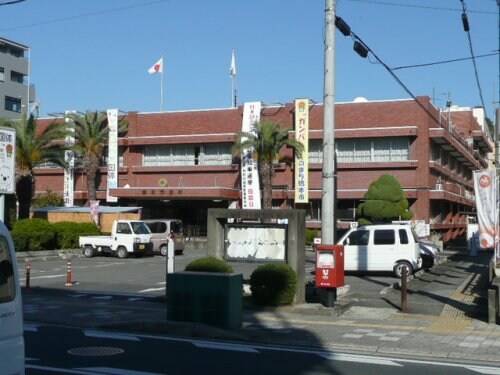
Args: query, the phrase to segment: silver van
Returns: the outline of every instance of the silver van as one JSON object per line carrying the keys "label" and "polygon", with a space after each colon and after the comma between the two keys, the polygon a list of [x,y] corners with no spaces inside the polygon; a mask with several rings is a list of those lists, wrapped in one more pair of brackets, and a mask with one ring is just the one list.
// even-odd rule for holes
{"label": "silver van", "polygon": [[23,333],[23,319],[21,290],[16,257],[13,242],[9,232],[3,223],[0,221],[0,372],[3,374],[25,374],[25,347]]}
{"label": "silver van", "polygon": [[174,242],[174,249],[176,254],[182,254],[185,247],[185,237],[183,231],[183,224],[181,220],[177,219],[150,219],[148,220],[143,220],[150,230],[151,232],[151,240],[153,243],[153,251],[162,253],[160,254],[166,257],[168,249],[168,241],[171,240]]}

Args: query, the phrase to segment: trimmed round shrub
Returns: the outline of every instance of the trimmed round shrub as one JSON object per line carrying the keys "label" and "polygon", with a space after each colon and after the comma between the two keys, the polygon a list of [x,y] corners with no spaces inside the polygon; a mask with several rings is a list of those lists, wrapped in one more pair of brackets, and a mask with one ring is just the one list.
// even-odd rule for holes
{"label": "trimmed round shrub", "polygon": [[93,223],[86,223],[64,222],[53,223],[52,225],[56,233],[57,245],[58,249],[75,249],[79,247],[79,237],[86,235],[99,235],[100,231],[98,227]]}
{"label": "trimmed round shrub", "polygon": [[47,220],[35,218],[36,219],[24,219],[16,221],[11,232],[13,239],[16,251],[28,251],[51,250],[56,248],[56,244],[55,233],[52,225]]}
{"label": "trimmed round shrub", "polygon": [[258,267],[252,272],[250,279],[250,287],[254,304],[261,306],[274,306],[289,305],[293,303],[295,297],[297,285],[297,276],[295,271],[288,264],[282,263],[269,263]]}
{"label": "trimmed round shrub", "polygon": [[222,259],[217,258],[213,257],[204,257],[206,258],[201,258],[194,261],[190,263],[186,266],[185,271],[205,272],[224,273],[233,273],[233,269],[227,262]]}

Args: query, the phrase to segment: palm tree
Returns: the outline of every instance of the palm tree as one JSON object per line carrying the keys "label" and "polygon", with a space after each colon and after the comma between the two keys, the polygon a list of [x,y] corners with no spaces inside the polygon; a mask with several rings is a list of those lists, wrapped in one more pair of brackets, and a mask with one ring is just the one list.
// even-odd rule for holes
{"label": "palm tree", "polygon": [[232,148],[233,156],[241,155],[242,151],[246,149],[253,149],[253,158],[257,161],[259,169],[259,174],[263,189],[263,208],[272,208],[272,177],[274,173],[273,163],[279,160],[280,150],[286,146],[293,148],[298,155],[300,156],[304,150],[304,146],[300,142],[288,137],[289,129],[280,129],[281,125],[279,122],[274,122],[267,120],[254,124],[254,131],[248,132],[241,132],[236,135],[236,141]]}
{"label": "palm tree", "polygon": [[46,128],[40,131],[37,126],[37,120],[32,114],[26,119],[6,122],[5,125],[15,129],[16,133],[16,194],[19,205],[19,219],[29,218],[31,203],[35,190],[35,177],[33,169],[45,163],[51,163],[64,168],[65,166],[64,156],[65,148],[63,142],[66,132],[65,124],[54,122],[50,123]]}
{"label": "palm tree", "polygon": [[[96,200],[96,189],[97,177],[105,146],[108,140],[109,132],[107,116],[106,112],[88,111],[84,115],[77,113],[68,113],[67,116],[73,126],[69,125],[74,131],[73,135],[76,141],[72,148],[75,153],[75,156],[80,158],[82,167],[87,179],[88,201]],[[118,125],[118,133],[121,134],[127,131],[128,127],[128,122],[124,121],[120,121]]]}

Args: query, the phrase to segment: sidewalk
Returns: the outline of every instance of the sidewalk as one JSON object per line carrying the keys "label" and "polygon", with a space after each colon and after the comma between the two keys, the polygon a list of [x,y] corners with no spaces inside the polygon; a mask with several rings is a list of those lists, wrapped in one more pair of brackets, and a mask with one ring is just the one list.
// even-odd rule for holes
{"label": "sidewalk", "polygon": [[147,299],[134,296],[111,296],[63,291],[51,291],[51,298],[46,298],[47,291],[35,290],[23,293],[26,321],[78,325],[83,327],[102,328],[204,338],[321,348],[332,350],[385,355],[409,356],[422,359],[431,357],[447,360],[459,359],[484,364],[500,365],[500,325],[487,325],[485,291],[490,254],[480,254],[474,258],[462,253],[451,253],[450,261],[443,263],[409,283],[409,314],[399,312],[398,304],[399,290],[392,290],[384,297],[388,303],[385,308],[361,306],[349,294],[338,300],[335,308],[326,308],[316,302],[273,309],[256,309],[246,302],[244,307],[243,324],[240,329],[228,331],[202,324],[167,322],[165,302],[160,299]]}

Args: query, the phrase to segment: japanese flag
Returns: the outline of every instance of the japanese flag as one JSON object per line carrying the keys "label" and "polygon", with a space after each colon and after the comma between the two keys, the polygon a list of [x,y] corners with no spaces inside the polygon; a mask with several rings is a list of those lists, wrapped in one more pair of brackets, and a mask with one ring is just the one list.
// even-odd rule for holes
{"label": "japanese flag", "polygon": [[158,73],[163,73],[163,57],[162,57],[151,67],[148,69],[148,73],[151,74]]}

